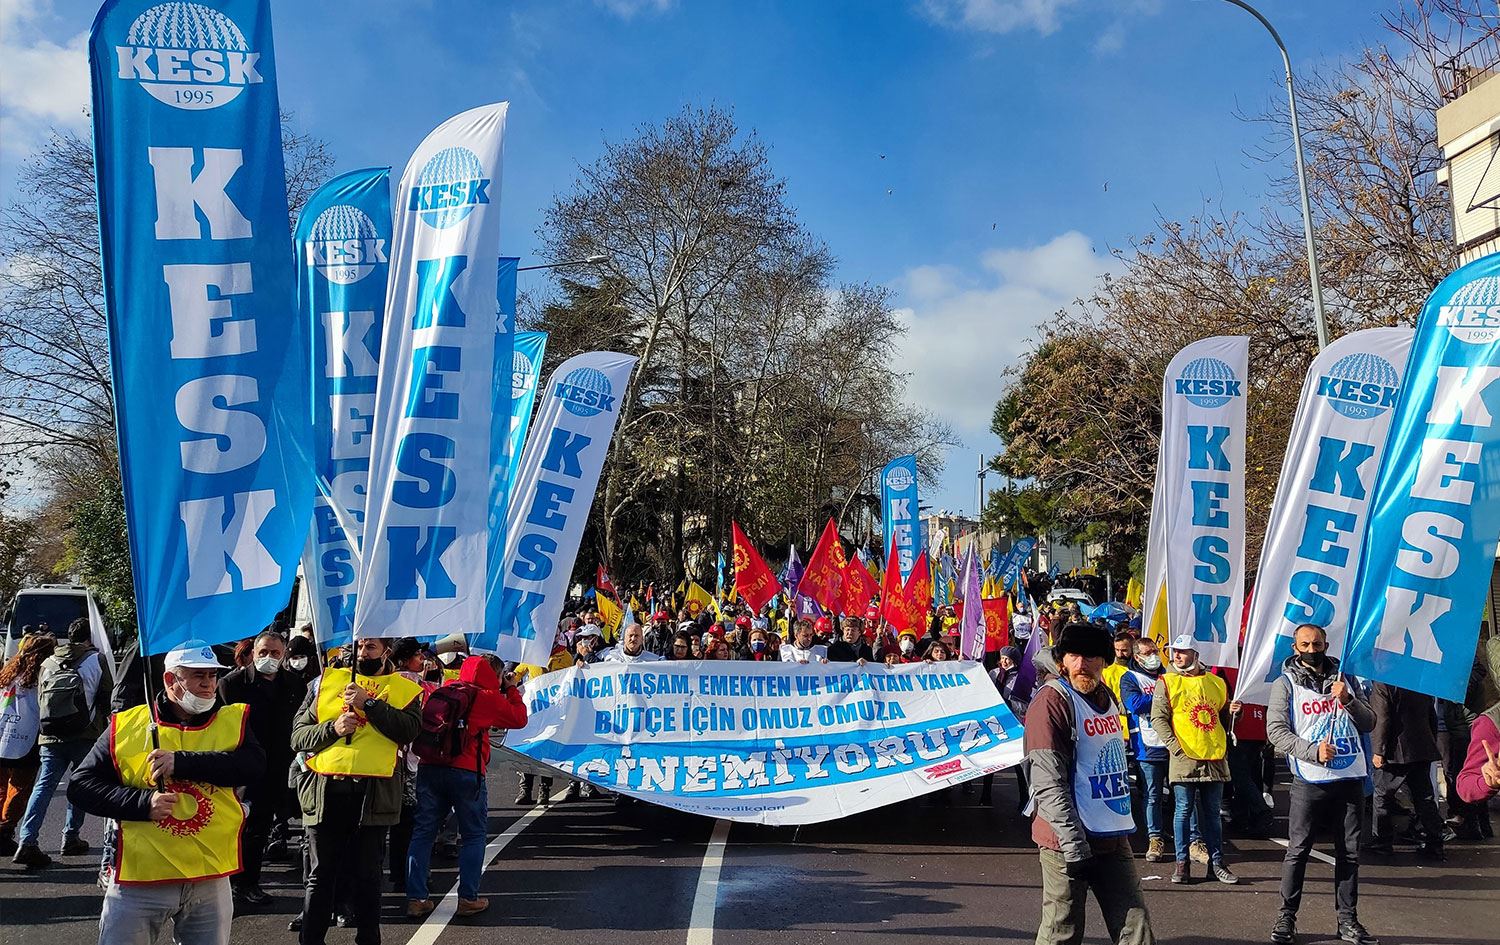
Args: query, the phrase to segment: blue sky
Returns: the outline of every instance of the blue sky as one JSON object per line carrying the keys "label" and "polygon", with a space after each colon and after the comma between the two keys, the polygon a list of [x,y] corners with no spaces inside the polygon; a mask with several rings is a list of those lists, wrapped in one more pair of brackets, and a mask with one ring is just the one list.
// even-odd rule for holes
{"label": "blue sky", "polygon": [[[511,100],[503,191],[505,252],[533,258],[543,208],[602,147],[691,103],[724,105],[765,140],[803,220],[837,254],[840,279],[892,286],[910,328],[898,369],[911,374],[908,397],[951,422],[965,443],[952,453],[933,506],[973,510],[978,454],[995,452],[987,421],[1009,367],[1052,313],[1089,288],[1109,264],[1108,249],[1150,229],[1156,216],[1184,217],[1211,199],[1252,213],[1266,204],[1269,180],[1290,170],[1290,154],[1266,166],[1249,155],[1266,130],[1235,118],[1236,111],[1258,111],[1283,93],[1279,59],[1269,38],[1246,13],[1218,0],[527,0],[514,2],[272,1],[281,99],[304,127],[330,141],[342,169],[390,163],[398,172],[420,139],[443,118],[477,104]],[[15,164],[52,124],[82,129],[88,92],[84,45],[96,2],[0,0],[0,198],[12,198]],[[1259,5],[1285,36],[1297,71],[1332,62],[1386,38],[1378,14],[1389,5],[1371,0],[1264,0]]]}

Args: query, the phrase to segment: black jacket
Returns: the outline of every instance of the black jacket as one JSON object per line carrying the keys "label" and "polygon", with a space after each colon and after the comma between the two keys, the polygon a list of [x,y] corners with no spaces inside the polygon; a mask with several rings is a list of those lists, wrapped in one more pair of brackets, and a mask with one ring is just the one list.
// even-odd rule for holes
{"label": "black jacket", "polygon": [[237,668],[224,676],[219,683],[220,699],[225,704],[243,703],[249,706],[249,726],[267,756],[267,778],[284,785],[285,773],[294,755],[290,742],[293,721],[307,694],[308,686],[299,675],[284,668],[273,677],[263,677],[252,667]]}
{"label": "black jacket", "polygon": [[868,662],[874,662],[874,656],[868,643],[862,640],[856,644],[851,644],[841,639],[828,644],[827,657],[830,662],[854,662],[861,658]]}
{"label": "black jacket", "polygon": [[[107,729],[98,739],[82,763],[73,771],[67,790],[68,800],[86,813],[118,820],[149,820],[153,790],[127,786],[122,783],[110,751],[111,732]],[[243,741],[237,749],[221,752],[176,752],[173,779],[207,783],[227,787],[239,787],[257,783],[262,777],[265,767],[265,755],[251,727],[247,726]],[[158,698],[158,718],[164,720],[177,718],[163,693]],[[191,717],[183,724],[189,728],[206,724],[212,716],[211,712]]]}
{"label": "black jacket", "polygon": [[1402,689],[1383,683],[1376,683],[1370,698],[1375,720],[1372,736],[1372,754],[1382,757],[1383,763],[1400,764],[1427,763],[1440,759],[1441,755],[1438,749],[1434,698],[1429,695]]}

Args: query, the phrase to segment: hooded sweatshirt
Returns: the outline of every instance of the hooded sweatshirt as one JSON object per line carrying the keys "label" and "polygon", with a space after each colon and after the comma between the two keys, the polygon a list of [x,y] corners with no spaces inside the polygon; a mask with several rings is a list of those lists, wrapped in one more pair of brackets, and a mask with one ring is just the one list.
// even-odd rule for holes
{"label": "hooded sweatshirt", "polygon": [[454,758],[449,767],[482,773],[486,770],[490,756],[489,729],[494,728],[510,729],[524,727],[527,720],[527,710],[519,689],[513,686],[501,692],[498,678],[491,664],[482,656],[470,656],[463,662],[458,679],[450,681],[444,685],[465,684],[473,686],[478,690],[468,716],[468,736],[459,755]]}

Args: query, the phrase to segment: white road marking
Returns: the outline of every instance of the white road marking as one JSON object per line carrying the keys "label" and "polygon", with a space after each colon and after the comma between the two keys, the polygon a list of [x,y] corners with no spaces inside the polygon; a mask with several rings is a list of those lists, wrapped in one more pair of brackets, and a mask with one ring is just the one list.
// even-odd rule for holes
{"label": "white road marking", "polygon": [[[1330,865],[1337,865],[1334,858],[1316,849],[1311,849],[1310,854],[1313,858]],[[1275,842],[1284,847],[1289,848],[1289,840],[1280,838],[1272,838]]]}
{"label": "white road marking", "polygon": [[[456,883],[408,941],[406,945],[434,945],[441,934],[456,915],[458,896]],[[485,850],[482,871],[487,871],[500,852],[533,822],[553,806],[555,802],[538,804],[515,821],[503,832],[490,841]]]}
{"label": "white road marking", "polygon": [[706,850],[693,903],[686,941],[688,945],[712,945],[714,938],[714,923],[724,851],[731,825],[730,820],[717,820]]}

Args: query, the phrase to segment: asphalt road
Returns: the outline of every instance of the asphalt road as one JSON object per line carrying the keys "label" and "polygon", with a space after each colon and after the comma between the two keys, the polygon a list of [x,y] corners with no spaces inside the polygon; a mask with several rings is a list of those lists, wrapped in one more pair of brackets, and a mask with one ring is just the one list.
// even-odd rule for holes
{"label": "asphalt road", "polygon": [[[395,892],[385,896],[385,945],[426,945],[686,943],[692,945],[782,945],[864,943],[1032,942],[1040,906],[1039,872],[1025,821],[1014,812],[1014,781],[1008,774],[998,777],[993,806],[979,807],[977,786],[799,830],[735,825],[725,833],[711,821],[640,803],[617,808],[612,801],[578,801],[537,809],[514,807],[515,774],[499,765],[491,777],[491,835],[506,838],[482,882],[493,906],[486,915],[443,923],[441,911],[421,926],[399,918],[405,899]],[[1361,912],[1364,923],[1388,945],[1459,945],[1500,942],[1500,845],[1450,844],[1448,863],[1421,865],[1409,853],[1362,863]],[[1158,939],[1169,942],[1262,943],[1276,911],[1281,848],[1272,841],[1230,840],[1230,860],[1244,881],[1234,888],[1203,882],[1179,888],[1167,883],[1171,865],[1138,862]],[[42,873],[26,873],[5,860],[0,865],[0,943],[6,945],[86,945],[96,940],[100,893],[93,882],[97,855],[64,859]],[[233,945],[295,943],[286,921],[300,909],[301,871],[288,864],[269,864],[266,887],[277,899],[272,908],[235,918]],[[1335,942],[1330,865],[1314,862],[1301,916],[1303,943]],[[709,848],[723,856],[717,887],[701,883]],[[448,891],[454,879],[453,864],[440,862],[434,876],[434,895]],[[54,804],[44,837],[48,848],[60,840],[61,806]],[[1088,943],[1106,942],[1101,919],[1090,906]],[[353,945],[353,930],[332,930],[330,945]],[[91,820],[84,836],[97,844],[101,824]]]}

